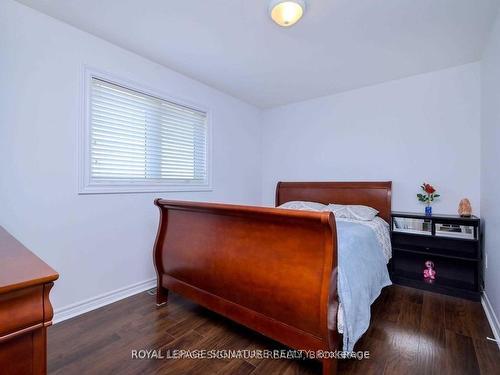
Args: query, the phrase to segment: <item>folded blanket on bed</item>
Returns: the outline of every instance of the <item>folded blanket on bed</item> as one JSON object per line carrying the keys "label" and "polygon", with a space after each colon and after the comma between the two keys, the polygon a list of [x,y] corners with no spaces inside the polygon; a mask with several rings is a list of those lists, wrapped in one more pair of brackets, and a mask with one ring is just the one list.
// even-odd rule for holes
{"label": "folded blanket on bed", "polygon": [[[343,351],[352,351],[356,343],[369,327],[371,313],[370,306],[380,294],[382,288],[392,284],[388,274],[387,265],[392,255],[389,226],[381,217],[375,217],[371,220],[355,220],[347,218],[335,217],[337,230],[339,307],[337,312],[332,305],[328,313],[328,321],[329,329],[336,329],[343,334]],[[314,202],[293,201],[282,204],[279,208],[313,211],[330,211],[329,206]]]}
{"label": "folded blanket on bed", "polygon": [[[352,351],[355,344],[368,328],[370,321],[370,306],[380,294],[382,288],[392,284],[389,276],[383,251],[373,229],[367,226],[357,222],[337,220],[338,262],[338,288],[339,300],[342,305],[343,337],[343,351]],[[329,311],[329,326],[335,319],[336,311]],[[334,330],[335,327],[328,327]]]}

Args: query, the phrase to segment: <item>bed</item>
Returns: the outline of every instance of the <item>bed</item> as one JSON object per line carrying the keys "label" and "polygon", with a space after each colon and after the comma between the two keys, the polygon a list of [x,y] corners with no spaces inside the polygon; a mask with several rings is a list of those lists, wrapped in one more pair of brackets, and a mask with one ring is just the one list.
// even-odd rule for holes
{"label": "bed", "polygon": [[[338,281],[337,225],[333,213],[324,211],[318,212],[209,203],[186,202],[158,199],[154,201],[160,210],[160,220],[154,248],[154,262],[157,274],[157,306],[167,303],[169,289],[193,301],[294,349],[316,351],[334,351],[339,349],[339,335],[337,331]],[[391,182],[279,182],[276,191],[276,206],[292,201],[365,205],[377,209],[382,219],[389,221],[391,209]],[[322,359],[323,375],[336,373],[336,359]]]}

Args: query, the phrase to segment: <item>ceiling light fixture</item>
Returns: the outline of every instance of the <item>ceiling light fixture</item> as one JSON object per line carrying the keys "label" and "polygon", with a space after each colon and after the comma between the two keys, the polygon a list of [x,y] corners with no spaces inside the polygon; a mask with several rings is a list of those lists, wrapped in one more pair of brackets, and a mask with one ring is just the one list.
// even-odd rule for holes
{"label": "ceiling light fixture", "polygon": [[269,12],[270,16],[278,25],[283,27],[287,27],[291,26],[301,19],[304,13],[306,8],[304,0],[271,0],[269,7]]}

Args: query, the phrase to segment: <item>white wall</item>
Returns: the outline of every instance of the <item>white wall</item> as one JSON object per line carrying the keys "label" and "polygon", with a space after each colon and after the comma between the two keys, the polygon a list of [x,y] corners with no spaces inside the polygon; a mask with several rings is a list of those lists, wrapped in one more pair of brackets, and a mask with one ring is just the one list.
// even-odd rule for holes
{"label": "white wall", "polygon": [[482,106],[481,119],[481,212],[485,227],[485,252],[488,258],[488,267],[485,271],[485,289],[492,308],[496,316],[500,318],[500,192],[500,67],[500,16],[496,21],[485,50],[481,66],[482,90],[481,102]]}
{"label": "white wall", "polygon": [[402,79],[339,94],[275,108],[264,113],[263,142],[263,202],[272,206],[276,181],[285,180],[393,180],[393,210],[423,211],[423,206],[417,202],[415,194],[423,181],[436,184],[443,197],[435,203],[434,212],[445,213],[456,213],[460,199],[468,196],[476,213],[480,210],[479,195],[479,62]]}
{"label": "white wall", "polygon": [[[154,274],[151,254],[158,221],[158,212],[152,201],[157,196],[179,199],[256,203],[261,199],[260,110],[222,93],[10,0],[2,0],[0,7],[0,224],[58,271],[61,277],[52,293],[52,300],[56,309],[120,288],[152,278]],[[213,192],[200,193],[77,195],[77,129],[80,119],[81,90],[80,85],[83,63],[170,94],[202,104],[213,111]]]}

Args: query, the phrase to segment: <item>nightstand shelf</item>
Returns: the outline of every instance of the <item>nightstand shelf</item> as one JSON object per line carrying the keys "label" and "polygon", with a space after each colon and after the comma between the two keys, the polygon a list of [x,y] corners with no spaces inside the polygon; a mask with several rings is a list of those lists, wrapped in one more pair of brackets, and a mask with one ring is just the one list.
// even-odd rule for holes
{"label": "nightstand shelf", "polygon": [[[393,254],[390,267],[391,277],[394,283],[436,292],[475,300],[479,300],[482,287],[482,264],[480,219],[474,216],[467,218],[450,215],[440,215],[426,216],[413,213],[392,212],[391,231]],[[437,273],[436,279],[431,282],[423,278],[424,263],[428,260],[433,262]]]}

